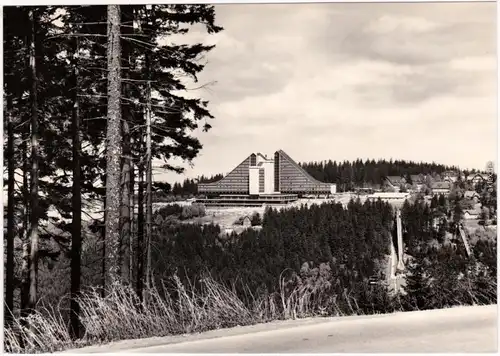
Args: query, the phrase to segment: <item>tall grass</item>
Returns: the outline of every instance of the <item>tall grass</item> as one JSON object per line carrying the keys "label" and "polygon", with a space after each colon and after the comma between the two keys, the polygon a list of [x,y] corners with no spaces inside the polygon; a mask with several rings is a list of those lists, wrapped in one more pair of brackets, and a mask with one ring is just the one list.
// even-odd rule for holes
{"label": "tall grass", "polygon": [[[79,299],[81,310],[80,320],[84,330],[84,336],[79,340],[72,340],[60,311],[39,310],[26,318],[16,318],[13,326],[5,329],[4,337],[5,351],[9,353],[26,353],[49,352],[120,340],[172,335],[205,331],[214,329],[253,324],[275,320],[317,315],[312,306],[314,290],[299,287],[287,296],[283,292],[261,296],[248,305],[236,295],[234,291],[217,282],[212,277],[204,278],[201,282],[201,287],[195,288],[192,284],[185,285],[175,276],[173,282],[173,289],[169,289],[163,284],[161,289],[153,288],[146,291],[142,302],[130,287],[121,285],[113,285],[106,297],[102,297],[98,290],[90,290],[83,293]],[[283,303],[282,307],[278,302],[279,298]]]}
{"label": "tall grass", "polygon": [[[4,350],[9,353],[29,353],[52,352],[121,340],[190,333],[237,326],[254,324],[275,320],[291,319],[323,315],[338,316],[363,314],[365,307],[359,306],[356,300],[345,291],[339,295],[332,295],[325,286],[306,283],[289,287],[281,277],[278,292],[270,294],[264,294],[255,298],[250,294],[249,301],[245,302],[231,289],[219,283],[210,277],[200,280],[200,285],[196,287],[189,283],[183,284],[178,277],[174,276],[169,287],[162,283],[161,288],[152,288],[146,291],[142,302],[129,286],[113,285],[106,297],[102,297],[98,290],[89,290],[81,294],[79,301],[81,312],[80,318],[84,333],[81,339],[73,340],[60,310],[41,309],[26,318],[16,318],[13,325],[4,331]],[[483,291],[479,293],[468,288],[473,304],[485,304],[496,303],[496,286],[491,285],[487,292]],[[385,311],[403,310],[402,304],[386,307]]]}

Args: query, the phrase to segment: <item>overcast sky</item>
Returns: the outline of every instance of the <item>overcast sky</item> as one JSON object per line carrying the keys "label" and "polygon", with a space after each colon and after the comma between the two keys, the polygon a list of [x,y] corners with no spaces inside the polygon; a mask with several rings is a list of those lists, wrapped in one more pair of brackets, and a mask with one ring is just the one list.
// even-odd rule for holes
{"label": "overcast sky", "polygon": [[155,180],[177,181],[205,174],[227,173],[252,152],[260,152],[270,155],[281,148],[297,161],[342,160],[390,158],[453,164],[466,168],[484,168],[487,160],[496,160],[497,152],[496,75],[496,9],[494,3],[407,3],[351,4],[332,3],[322,4],[216,5],[217,21],[225,29],[220,34],[208,36],[197,34],[197,38],[217,46],[207,57],[208,63],[200,78],[201,83],[218,81],[209,89],[195,93],[210,101],[210,109],[215,118],[211,123],[213,127],[208,133],[196,133],[204,147],[185,175],[155,174]]}

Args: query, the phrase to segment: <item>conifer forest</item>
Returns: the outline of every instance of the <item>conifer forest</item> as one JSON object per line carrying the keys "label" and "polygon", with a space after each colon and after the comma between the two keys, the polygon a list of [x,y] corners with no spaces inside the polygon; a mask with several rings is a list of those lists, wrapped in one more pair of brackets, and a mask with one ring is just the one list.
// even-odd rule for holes
{"label": "conifer forest", "polygon": [[[226,232],[217,224],[192,224],[192,217],[208,214],[202,206],[154,205],[161,201],[196,195],[198,182],[215,182],[224,176],[219,172],[178,183],[153,181],[153,160],[163,162],[162,169],[182,174],[184,168],[170,162],[177,158],[190,163],[204,150],[194,130],[211,130],[210,105],[195,88],[213,44],[183,42],[183,36],[195,27],[209,36],[224,31],[213,5],[8,6],[3,8],[4,70],[4,213],[4,349],[11,353],[53,352],[121,340],[181,334],[292,318],[372,314],[443,308],[452,306],[493,304],[497,303],[497,257],[496,232],[485,226],[470,234],[471,254],[458,239],[462,219],[470,203],[463,192],[473,189],[483,207],[484,221],[496,217],[496,189],[479,185],[474,189],[455,182],[449,194],[435,194],[430,201],[418,193],[400,207],[407,269],[404,291],[394,290],[387,282],[391,245],[396,244],[396,208],[386,201],[351,198],[346,205],[336,202],[295,206],[284,209],[267,208],[263,214],[252,216],[251,227],[239,232]],[[387,176],[436,175],[459,168],[437,164],[381,160],[333,162],[329,161],[300,164],[313,176],[322,181],[336,183],[340,192],[351,192],[357,187],[381,185]]]}

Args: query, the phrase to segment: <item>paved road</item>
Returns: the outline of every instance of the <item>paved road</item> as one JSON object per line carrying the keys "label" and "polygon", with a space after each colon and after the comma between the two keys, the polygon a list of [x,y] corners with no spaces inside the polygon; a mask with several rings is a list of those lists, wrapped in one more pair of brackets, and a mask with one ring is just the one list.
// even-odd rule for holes
{"label": "paved road", "polygon": [[[95,352],[184,353],[302,353],[378,352],[382,353],[397,352],[415,353],[424,352],[440,353],[445,352],[461,353],[468,352],[497,352],[497,305],[484,307],[465,307],[434,311],[403,313],[365,317],[353,317],[318,319],[301,322],[282,323],[222,330],[179,338],[159,338],[127,341],[94,349]],[[85,352],[83,348],[78,352]]]}

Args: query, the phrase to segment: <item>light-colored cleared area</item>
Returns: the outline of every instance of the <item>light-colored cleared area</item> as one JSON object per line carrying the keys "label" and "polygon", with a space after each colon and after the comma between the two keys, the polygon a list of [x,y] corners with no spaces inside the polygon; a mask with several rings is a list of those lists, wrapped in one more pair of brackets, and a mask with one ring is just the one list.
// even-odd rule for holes
{"label": "light-colored cleared area", "polygon": [[[190,223],[208,224],[212,223],[220,226],[222,231],[233,228],[234,223],[239,217],[250,216],[255,213],[259,213],[263,217],[266,207],[262,206],[260,207],[206,207],[206,216],[201,218],[194,218],[196,219],[184,221]],[[357,199],[357,194],[346,192],[348,193],[338,193],[334,194],[329,198],[302,198],[286,205],[282,205],[270,206],[275,209],[280,210],[295,207],[299,207],[303,205],[310,206],[314,204],[318,205],[328,203],[340,203],[345,207],[351,199]],[[153,210],[155,211],[163,206],[175,204],[183,206],[193,203],[189,201],[178,201],[169,203],[153,203]],[[394,199],[386,199],[392,206],[400,208],[403,204],[405,200],[398,197]],[[359,198],[363,204],[370,196],[368,195],[360,195]]]}
{"label": "light-colored cleared area", "polygon": [[474,352],[497,352],[497,305],[476,307],[461,307],[449,309],[370,316],[330,318],[320,318],[286,322],[276,322],[267,324],[213,331],[194,335],[124,341],[104,346],[84,348],[76,351],[82,353],[129,352],[140,353],[322,353],[363,352],[379,353],[410,353],[429,352],[436,353],[451,352],[455,353]]}

